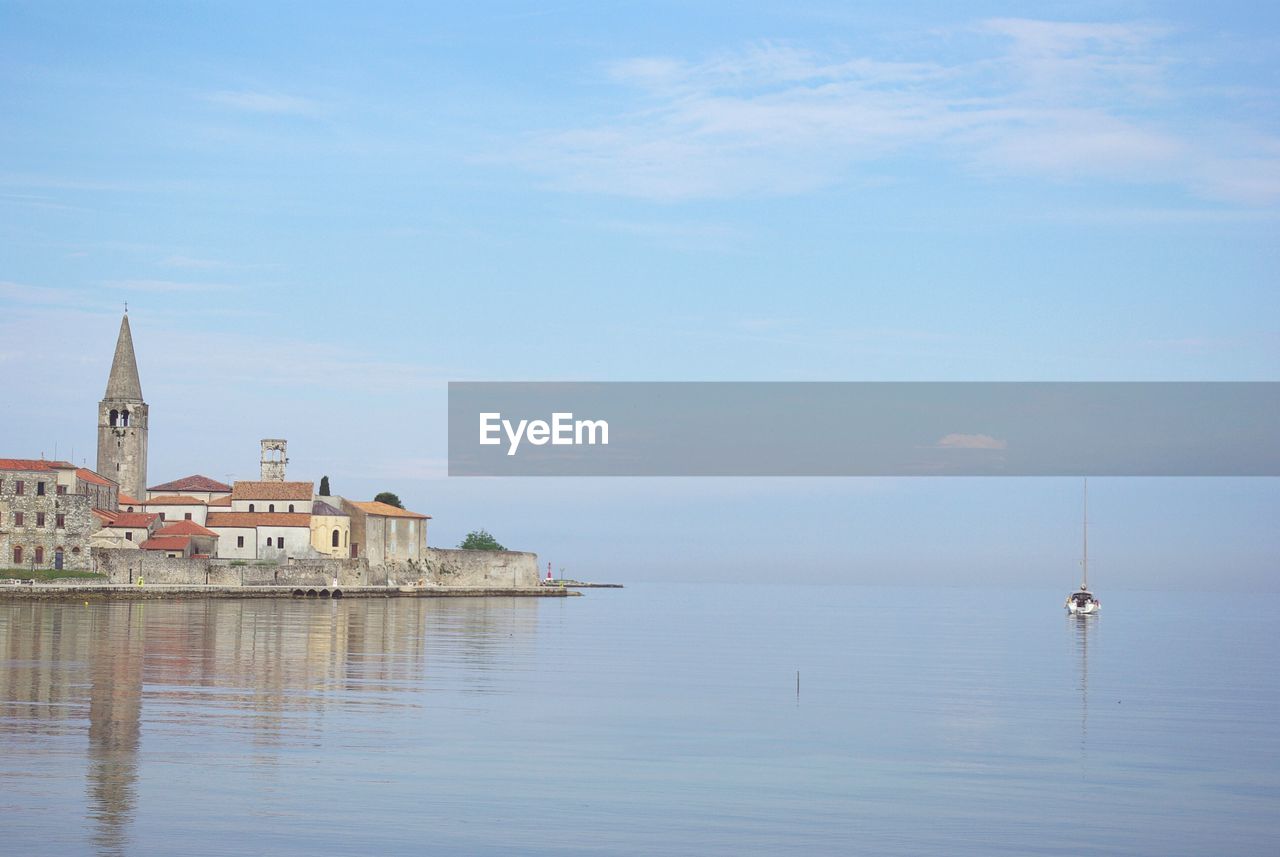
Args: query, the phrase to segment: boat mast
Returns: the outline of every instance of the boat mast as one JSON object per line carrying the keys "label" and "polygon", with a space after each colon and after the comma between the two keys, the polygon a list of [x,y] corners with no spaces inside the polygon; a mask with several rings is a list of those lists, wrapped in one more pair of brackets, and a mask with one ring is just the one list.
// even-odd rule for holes
{"label": "boat mast", "polygon": [[1083,516],[1082,524],[1083,534],[1083,556],[1082,560],[1083,578],[1081,586],[1082,590],[1088,591],[1088,582],[1087,578],[1088,564],[1088,546],[1087,523],[1087,476],[1084,481]]}

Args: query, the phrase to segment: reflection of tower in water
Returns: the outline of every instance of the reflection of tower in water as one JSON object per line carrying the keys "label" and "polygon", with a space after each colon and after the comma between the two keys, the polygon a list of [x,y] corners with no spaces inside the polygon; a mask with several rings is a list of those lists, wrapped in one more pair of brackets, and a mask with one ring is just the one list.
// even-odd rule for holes
{"label": "reflection of tower in water", "polygon": [[126,825],[132,816],[136,798],[137,754],[139,744],[144,636],[144,604],[108,605],[94,616],[102,626],[95,630],[89,656],[90,685],[88,794],[89,814],[97,823],[95,841],[102,853],[122,854],[126,852]]}

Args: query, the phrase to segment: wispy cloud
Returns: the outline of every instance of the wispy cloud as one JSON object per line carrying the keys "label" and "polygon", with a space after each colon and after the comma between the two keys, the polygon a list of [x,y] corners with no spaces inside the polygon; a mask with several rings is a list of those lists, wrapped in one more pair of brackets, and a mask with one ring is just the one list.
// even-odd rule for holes
{"label": "wispy cloud", "polygon": [[1167,28],[1146,23],[1104,24],[995,19],[944,37],[977,40],[973,53],[951,62],[917,62],[819,54],[791,44],[768,42],[694,61],[670,57],[637,57],[607,67],[608,79],[633,93],[630,107],[589,125],[537,134],[517,159],[561,189],[666,199],[797,193],[838,183],[880,181],[899,155],[932,157],[981,175],[1036,175],[1058,180],[1102,179],[1174,185],[1203,198],[1255,205],[1280,201],[1280,138],[1253,128],[1226,135],[1204,123],[1187,123],[1185,114],[1196,94],[1174,75],[1197,59],[1177,53]]}
{"label": "wispy cloud", "polygon": [[243,90],[224,90],[210,93],[204,96],[206,100],[227,107],[243,111],[255,113],[309,116],[320,113],[322,109],[320,102],[305,98],[281,93]]}

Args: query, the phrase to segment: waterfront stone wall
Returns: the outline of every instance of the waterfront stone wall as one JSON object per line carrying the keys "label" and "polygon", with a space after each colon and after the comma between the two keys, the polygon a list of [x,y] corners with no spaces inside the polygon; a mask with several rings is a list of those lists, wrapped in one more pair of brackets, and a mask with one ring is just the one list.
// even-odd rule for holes
{"label": "waterfront stone wall", "polygon": [[104,574],[111,583],[136,584],[140,576],[145,583],[191,585],[250,586],[279,585],[331,586],[336,578],[339,586],[429,585],[451,587],[501,589],[537,587],[539,583],[536,554],[505,551],[468,551],[427,548],[421,560],[372,565],[365,559],[310,558],[277,563],[200,558],[167,557],[156,551],[96,548],[92,550],[94,570]]}
{"label": "waterfront stone wall", "polygon": [[535,553],[511,551],[486,551],[428,548],[424,551],[422,563],[432,584],[443,586],[505,588],[529,588],[539,586],[537,557]]}

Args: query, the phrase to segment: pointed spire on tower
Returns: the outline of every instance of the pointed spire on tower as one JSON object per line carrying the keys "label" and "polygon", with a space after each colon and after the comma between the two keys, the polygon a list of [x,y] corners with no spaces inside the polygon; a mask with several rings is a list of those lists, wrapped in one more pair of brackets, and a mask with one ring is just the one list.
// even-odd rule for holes
{"label": "pointed spire on tower", "polygon": [[122,319],[117,343],[104,398],[110,399],[143,400],[127,312]]}

